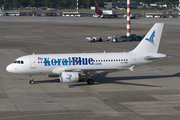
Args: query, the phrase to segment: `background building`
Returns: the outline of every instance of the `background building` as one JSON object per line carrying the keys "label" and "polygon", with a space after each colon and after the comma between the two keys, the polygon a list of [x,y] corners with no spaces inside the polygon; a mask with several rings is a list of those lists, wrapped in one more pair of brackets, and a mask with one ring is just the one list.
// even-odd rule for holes
{"label": "background building", "polygon": [[[104,7],[108,9],[110,9],[115,8],[113,9],[118,8],[123,8],[127,9],[127,1],[125,0],[126,1],[123,0],[122,1],[114,2],[104,2]],[[131,9],[137,9],[139,5],[139,3],[134,1],[131,1],[130,5]]]}

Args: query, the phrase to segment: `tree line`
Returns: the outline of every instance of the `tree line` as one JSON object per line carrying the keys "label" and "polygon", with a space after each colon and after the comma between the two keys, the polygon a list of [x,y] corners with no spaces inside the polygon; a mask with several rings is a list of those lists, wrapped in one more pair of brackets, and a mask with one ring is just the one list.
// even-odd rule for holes
{"label": "tree line", "polygon": [[[25,7],[31,6],[29,7],[51,7],[55,8],[56,7],[69,8],[73,8],[73,7],[75,8],[77,4],[77,1],[75,0],[0,0],[0,6],[4,5],[4,9],[5,8],[7,9],[12,7],[16,8]],[[79,7],[86,7],[84,8],[88,7],[88,8],[93,5],[94,5],[94,0],[78,0],[79,2]],[[109,1],[107,0],[97,0],[97,1],[99,5],[99,6],[103,6],[104,5],[104,1]],[[112,1],[118,1],[116,0],[109,0]]]}
{"label": "tree line", "polygon": [[[69,8],[75,8],[76,6],[76,2],[77,4],[76,0],[0,0],[0,8],[3,4],[4,6],[4,8],[7,9],[15,8],[26,7],[30,6],[31,7],[49,7],[56,8],[54,7]],[[156,2],[162,2],[169,5],[170,4],[172,3],[173,5],[173,2],[177,2],[177,0],[134,0],[132,1],[143,2],[147,4],[148,4]],[[94,0],[78,0],[79,2],[79,8],[90,8],[90,6],[94,6]],[[119,0],[97,0],[99,6],[102,7],[104,6],[104,2],[116,2]]]}

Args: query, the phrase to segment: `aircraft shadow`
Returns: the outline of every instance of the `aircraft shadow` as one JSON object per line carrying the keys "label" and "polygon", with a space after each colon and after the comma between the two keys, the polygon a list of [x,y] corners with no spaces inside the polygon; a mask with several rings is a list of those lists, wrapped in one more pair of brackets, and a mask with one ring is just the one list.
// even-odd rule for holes
{"label": "aircraft shadow", "polygon": [[[130,83],[124,82],[124,80],[137,80],[152,79],[167,78],[176,77],[180,77],[180,72],[172,75],[162,75],[146,76],[135,76],[119,77],[106,77],[107,73],[99,74],[95,74],[97,75],[92,76],[92,78],[95,82],[94,85],[103,84],[111,83],[116,84],[131,85],[141,86],[154,87],[163,87],[161,86],[154,85],[144,84]],[[56,79],[52,80],[51,80],[35,81],[35,84],[42,83],[60,83],[59,78]],[[69,87],[70,86],[86,86],[88,85],[85,80],[77,83],[70,83]],[[123,82],[120,81],[122,81],[123,79]]]}
{"label": "aircraft shadow", "polygon": [[[110,83],[117,84],[132,85],[140,86],[155,87],[163,87],[161,86],[154,85],[144,84],[130,83],[124,82],[124,80],[137,80],[152,79],[167,78],[176,77],[180,77],[180,72],[172,75],[163,75],[147,76],[135,76],[119,77],[106,77],[107,73],[99,74],[97,74],[93,76],[92,75],[92,79],[96,80],[95,81],[94,85],[101,84],[105,84]],[[86,84],[74,84],[74,86],[78,86],[76,85],[83,86],[88,84],[84,82],[86,81],[83,82]],[[73,86],[73,83],[70,85]],[[122,81],[123,79],[123,82],[120,81]]]}
{"label": "aircraft shadow", "polygon": [[50,79],[46,80],[38,81],[34,81],[34,84],[43,83],[60,83],[60,81],[57,77],[57,79],[49,80]]}

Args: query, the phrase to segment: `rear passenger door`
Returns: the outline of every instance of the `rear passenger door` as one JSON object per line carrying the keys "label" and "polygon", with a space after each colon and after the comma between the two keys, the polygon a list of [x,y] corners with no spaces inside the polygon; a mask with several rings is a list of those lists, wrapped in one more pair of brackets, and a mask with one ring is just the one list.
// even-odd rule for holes
{"label": "rear passenger door", "polygon": [[136,56],[135,55],[131,55],[131,65],[134,66],[136,65]]}

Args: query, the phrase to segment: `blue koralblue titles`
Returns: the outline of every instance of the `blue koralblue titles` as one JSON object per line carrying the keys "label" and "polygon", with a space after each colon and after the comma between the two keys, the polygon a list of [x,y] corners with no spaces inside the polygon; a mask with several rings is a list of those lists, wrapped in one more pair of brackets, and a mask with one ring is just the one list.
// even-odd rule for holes
{"label": "blue koralblue titles", "polygon": [[[69,57],[67,58],[62,58],[64,59],[58,58],[51,58],[53,59],[48,58],[44,58],[44,66],[61,66],[76,65],[93,65],[94,63],[94,62],[93,58],[88,58],[74,57]],[[38,57],[38,60],[42,60],[42,58]]]}

